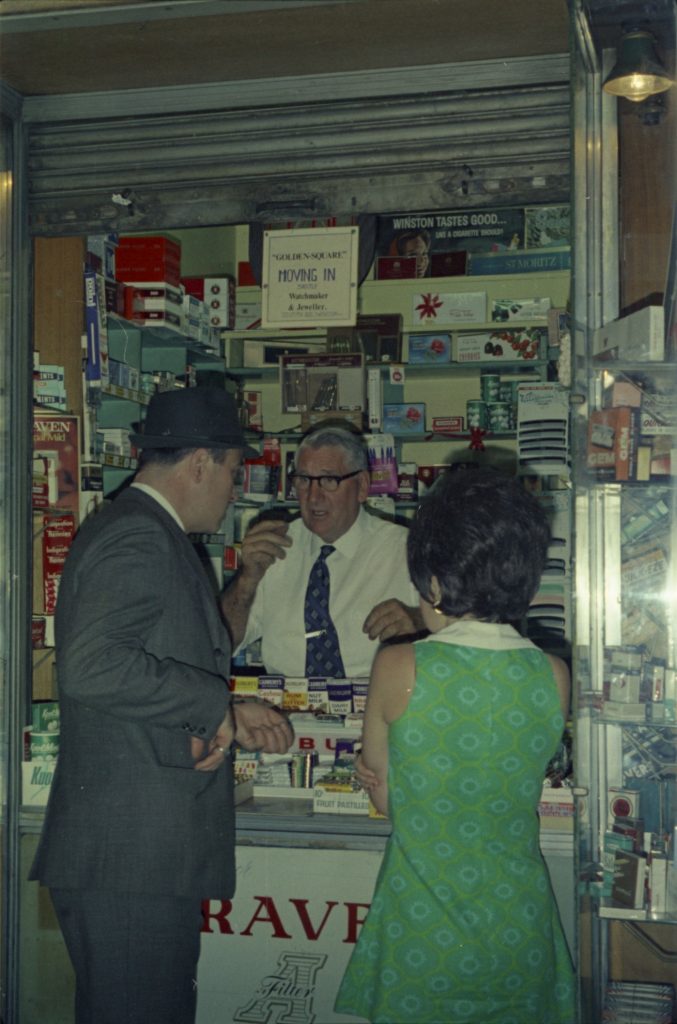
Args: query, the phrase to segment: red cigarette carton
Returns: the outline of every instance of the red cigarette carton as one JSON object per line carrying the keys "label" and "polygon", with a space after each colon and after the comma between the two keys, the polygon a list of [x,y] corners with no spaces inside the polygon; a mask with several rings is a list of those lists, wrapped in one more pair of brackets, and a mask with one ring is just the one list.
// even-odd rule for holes
{"label": "red cigarette carton", "polygon": [[430,257],[430,277],[442,277],[461,276],[466,274],[467,266],[467,259],[468,255],[466,251],[459,251],[455,252],[446,252],[432,253]]}
{"label": "red cigarette carton", "polygon": [[409,279],[416,277],[416,266],[417,262],[416,257],[378,257],[376,263],[376,280]]}

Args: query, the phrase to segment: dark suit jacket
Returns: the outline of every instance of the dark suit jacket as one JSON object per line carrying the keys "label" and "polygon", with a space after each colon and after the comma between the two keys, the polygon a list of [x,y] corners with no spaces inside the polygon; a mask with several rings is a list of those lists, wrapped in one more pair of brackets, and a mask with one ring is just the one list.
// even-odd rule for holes
{"label": "dark suit jacket", "polygon": [[211,738],[227,713],[230,643],[206,572],[188,538],[155,499],[131,487],[82,526],[69,553],[60,586],[55,623],[57,680],[61,712],[61,746],[42,835],[30,876],[51,887],[106,890],[215,898],[230,898],[234,888],[234,821],[231,760],[213,774],[194,771],[190,737]]}

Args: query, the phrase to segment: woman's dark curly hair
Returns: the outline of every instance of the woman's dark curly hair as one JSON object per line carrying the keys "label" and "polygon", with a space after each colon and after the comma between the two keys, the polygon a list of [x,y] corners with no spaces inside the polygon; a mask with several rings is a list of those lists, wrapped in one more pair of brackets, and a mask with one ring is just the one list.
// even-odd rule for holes
{"label": "woman's dark curly hair", "polygon": [[479,619],[496,622],[514,622],[525,613],[538,588],[545,563],[550,534],[546,513],[538,501],[519,481],[492,470],[479,469],[470,472],[442,474],[420,505],[409,533],[407,551],[409,571],[415,586],[424,598],[430,599],[431,577],[436,576],[441,588],[440,610],[447,615],[458,617],[468,614]]}

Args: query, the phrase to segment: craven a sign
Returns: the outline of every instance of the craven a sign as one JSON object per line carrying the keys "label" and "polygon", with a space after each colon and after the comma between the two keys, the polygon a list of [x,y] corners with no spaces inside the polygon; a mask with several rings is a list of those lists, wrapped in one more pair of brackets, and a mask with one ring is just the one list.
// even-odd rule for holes
{"label": "craven a sign", "polygon": [[305,326],[342,326],[355,324],[357,313],[359,230],[357,226],[264,231],[263,248],[261,319],[263,328],[291,328]]}
{"label": "craven a sign", "polygon": [[340,981],[368,911],[382,855],[380,850],[369,851],[237,846],[237,892],[232,901],[210,900],[203,905],[204,921],[198,975],[197,1024],[323,1024],[358,1022],[361,1018],[333,1013],[333,1006]]}

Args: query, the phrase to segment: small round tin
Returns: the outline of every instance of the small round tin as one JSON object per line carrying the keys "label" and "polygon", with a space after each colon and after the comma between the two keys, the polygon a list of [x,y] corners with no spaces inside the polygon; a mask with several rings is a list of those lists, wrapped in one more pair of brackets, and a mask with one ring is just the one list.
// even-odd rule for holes
{"label": "small round tin", "polygon": [[469,429],[476,428],[486,429],[488,424],[487,411],[487,403],[482,400],[468,400],[466,407],[467,425]]}
{"label": "small round tin", "polygon": [[481,398],[485,403],[494,402],[500,400],[500,392],[501,384],[500,375],[496,374],[482,373],[480,377]]}
{"label": "small round tin", "polygon": [[500,433],[510,431],[512,427],[512,408],[509,402],[496,402],[488,403],[488,426],[493,432]]}
{"label": "small round tin", "polygon": [[40,732],[32,731],[30,735],[30,759],[33,761],[55,761],[59,752],[59,734],[52,732]]}

